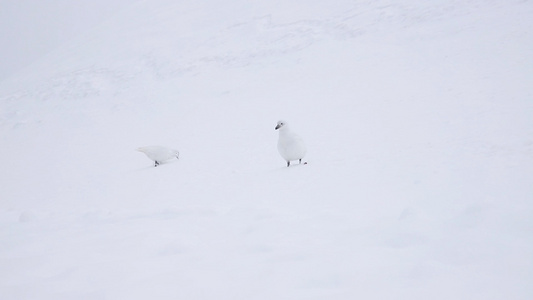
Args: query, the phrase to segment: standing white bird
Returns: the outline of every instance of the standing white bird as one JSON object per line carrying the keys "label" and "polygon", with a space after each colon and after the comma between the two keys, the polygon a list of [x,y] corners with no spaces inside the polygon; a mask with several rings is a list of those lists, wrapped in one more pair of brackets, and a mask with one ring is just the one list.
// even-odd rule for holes
{"label": "standing white bird", "polygon": [[288,125],[285,121],[278,121],[277,125],[274,130],[279,130],[278,150],[283,159],[287,162],[287,167],[289,167],[291,161],[295,160],[299,160],[300,164],[302,160],[306,153],[306,147],[301,137],[291,131]]}
{"label": "standing white bird", "polygon": [[156,167],[161,163],[169,160],[175,158],[179,159],[179,153],[177,150],[171,149],[165,147],[157,146],[144,146],[146,147],[141,147],[136,150],[146,154],[146,156],[155,162],[155,167]]}

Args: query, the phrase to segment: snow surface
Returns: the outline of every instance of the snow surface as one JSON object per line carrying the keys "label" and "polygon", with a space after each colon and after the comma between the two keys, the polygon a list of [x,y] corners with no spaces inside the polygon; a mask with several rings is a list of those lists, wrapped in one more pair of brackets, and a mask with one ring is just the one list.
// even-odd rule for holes
{"label": "snow surface", "polygon": [[[520,0],[350,1],[226,1],[132,1],[84,34],[66,42],[24,70],[12,73],[0,82],[0,299],[475,299],[533,299],[533,56],[533,2]],[[287,168],[275,149],[278,136],[272,125],[281,118],[290,119],[307,142],[307,165]],[[134,149],[145,144],[179,145],[180,161],[155,168]]]}

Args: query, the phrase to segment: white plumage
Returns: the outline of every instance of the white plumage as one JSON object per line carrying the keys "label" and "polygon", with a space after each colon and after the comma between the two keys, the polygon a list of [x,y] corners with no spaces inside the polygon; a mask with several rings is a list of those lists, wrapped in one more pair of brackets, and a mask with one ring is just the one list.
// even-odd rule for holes
{"label": "white plumage", "polygon": [[304,142],[301,137],[291,131],[288,125],[285,121],[278,121],[277,125],[274,130],[279,130],[278,150],[283,159],[287,162],[287,167],[289,167],[291,161],[295,160],[299,160],[299,164],[306,153],[306,147]]}
{"label": "white plumage", "polygon": [[147,157],[154,161],[156,167],[161,163],[175,158],[179,160],[179,152],[176,150],[160,146],[144,146],[146,147],[141,147],[136,150],[145,153]]}

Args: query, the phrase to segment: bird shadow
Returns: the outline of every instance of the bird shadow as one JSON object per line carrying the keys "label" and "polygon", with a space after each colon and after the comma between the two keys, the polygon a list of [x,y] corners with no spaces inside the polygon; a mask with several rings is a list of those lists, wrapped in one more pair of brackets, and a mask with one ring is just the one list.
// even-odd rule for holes
{"label": "bird shadow", "polygon": [[155,169],[163,167],[167,165],[170,165],[174,163],[174,162],[170,161],[172,162],[165,162],[161,163],[156,167],[153,165],[146,166],[141,168],[138,168],[131,170],[137,172],[144,171],[152,169]]}
{"label": "bird shadow", "polygon": [[281,167],[273,168],[275,169],[270,169],[270,172],[280,172],[286,170],[298,168],[302,167],[308,164],[306,163],[308,162],[303,162],[300,164],[291,164],[288,168],[286,165]]}

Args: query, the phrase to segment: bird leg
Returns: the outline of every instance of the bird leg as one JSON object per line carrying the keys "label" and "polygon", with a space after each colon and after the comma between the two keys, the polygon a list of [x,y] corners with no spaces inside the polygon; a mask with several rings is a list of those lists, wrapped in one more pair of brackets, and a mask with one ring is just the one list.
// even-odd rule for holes
{"label": "bird leg", "polygon": [[154,167],[157,167],[160,163],[157,161],[155,161],[155,163]]}
{"label": "bird leg", "polygon": [[290,165],[290,161],[287,161],[287,167],[291,166]]}
{"label": "bird leg", "polygon": [[299,159],[299,164],[301,164],[302,159]]}

